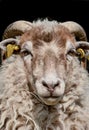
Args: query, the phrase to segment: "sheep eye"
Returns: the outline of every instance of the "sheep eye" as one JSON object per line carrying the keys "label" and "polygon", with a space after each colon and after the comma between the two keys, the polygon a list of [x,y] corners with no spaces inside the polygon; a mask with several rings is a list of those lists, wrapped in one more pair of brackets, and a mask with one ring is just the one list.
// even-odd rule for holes
{"label": "sheep eye", "polygon": [[31,52],[28,50],[23,50],[22,52],[21,50],[21,55],[24,56],[30,55],[33,56]]}
{"label": "sheep eye", "polygon": [[67,54],[71,56],[75,56],[76,54],[76,50],[74,49],[70,50],[69,50]]}
{"label": "sheep eye", "polygon": [[23,52],[24,56],[26,56],[30,54],[29,51],[25,51]]}
{"label": "sheep eye", "polygon": [[76,56],[76,50],[74,49],[72,49],[68,51],[66,56],[68,57],[66,57],[68,61],[71,61],[71,58],[74,56]]}

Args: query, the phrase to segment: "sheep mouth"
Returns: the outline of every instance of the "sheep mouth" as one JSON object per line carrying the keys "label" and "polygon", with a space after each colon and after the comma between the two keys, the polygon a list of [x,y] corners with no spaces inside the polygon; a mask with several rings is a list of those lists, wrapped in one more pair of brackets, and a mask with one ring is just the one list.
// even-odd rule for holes
{"label": "sheep mouth", "polygon": [[42,96],[42,98],[46,99],[53,98],[51,99],[56,99],[60,97],[58,96]]}
{"label": "sheep mouth", "polygon": [[39,97],[42,101],[43,102],[47,105],[55,105],[60,101],[62,97],[60,96],[61,97],[55,96],[50,96],[48,97]]}
{"label": "sheep mouth", "polygon": [[63,96],[64,95],[56,96],[57,95],[53,96],[49,95],[51,96],[43,96],[36,93],[30,93],[43,104],[48,105],[55,105],[62,100]]}

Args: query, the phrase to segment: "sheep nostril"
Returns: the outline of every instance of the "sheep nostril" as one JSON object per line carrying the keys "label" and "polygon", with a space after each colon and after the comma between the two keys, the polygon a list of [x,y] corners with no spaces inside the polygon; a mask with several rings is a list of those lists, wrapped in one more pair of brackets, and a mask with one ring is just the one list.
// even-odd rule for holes
{"label": "sheep nostril", "polygon": [[59,86],[59,81],[54,82],[50,83],[47,83],[47,82],[43,80],[42,83],[42,85],[48,88],[54,88],[58,86]]}
{"label": "sheep nostril", "polygon": [[47,83],[44,81],[42,81],[43,86],[48,87]]}
{"label": "sheep nostril", "polygon": [[58,86],[59,86],[59,81],[58,81],[54,84],[54,88]]}

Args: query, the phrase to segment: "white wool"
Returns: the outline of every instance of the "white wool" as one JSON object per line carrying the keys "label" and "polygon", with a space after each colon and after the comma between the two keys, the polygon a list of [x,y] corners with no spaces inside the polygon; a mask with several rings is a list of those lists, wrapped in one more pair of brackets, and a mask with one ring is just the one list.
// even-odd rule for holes
{"label": "white wool", "polygon": [[[78,87],[74,88],[72,88],[71,92],[68,93],[64,95],[63,101],[54,106],[48,106],[42,103],[33,93],[29,92],[29,87],[27,84],[26,73],[25,69],[24,64],[20,56],[13,56],[6,61],[1,68],[0,73],[0,88],[2,93],[0,95],[0,130],[50,130],[48,129],[55,130],[69,130],[73,129],[80,130],[88,130],[89,128],[89,108],[88,110],[89,99],[88,76],[86,71],[82,68],[80,69],[75,60],[73,64],[74,70],[72,73],[70,69],[70,71],[68,75],[70,77],[72,74],[71,82],[69,78],[69,88],[75,80],[76,79],[78,83]],[[79,78],[77,80],[75,76],[77,72],[78,71],[79,75],[78,73]],[[80,104],[76,103],[77,99],[79,99],[79,103],[82,103]]]}
{"label": "white wool", "polygon": [[47,19],[42,20],[42,22],[39,18],[37,21],[33,21],[33,27],[40,27],[41,26],[43,30],[43,32],[48,32],[48,33],[52,31],[53,29],[56,30],[58,26],[58,22],[55,20],[50,21]]}
{"label": "white wool", "polygon": [[[70,63],[68,60],[67,67],[67,77],[65,82],[66,89],[63,95],[63,97],[61,101],[60,101],[55,105],[46,105],[36,94],[29,90],[31,86],[28,83],[28,73],[24,61],[20,55],[12,55],[11,57],[6,59],[3,63],[0,69],[0,130],[89,130],[89,78],[88,73],[84,68],[80,67],[78,60],[76,57],[71,58]],[[33,26],[37,26],[36,27],[41,25],[43,27],[43,31],[48,32],[50,31],[58,25],[58,23],[54,21],[50,22],[46,20],[42,21],[38,20],[37,22],[33,22]]]}

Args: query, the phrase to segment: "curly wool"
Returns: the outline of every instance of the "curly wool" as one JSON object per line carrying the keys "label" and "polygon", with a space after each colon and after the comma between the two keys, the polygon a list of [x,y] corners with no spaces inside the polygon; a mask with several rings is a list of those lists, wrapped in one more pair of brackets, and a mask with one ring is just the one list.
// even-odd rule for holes
{"label": "curly wool", "polygon": [[[66,83],[67,88],[63,98],[61,102],[58,104],[54,106],[48,106],[43,103],[40,100],[35,94],[29,91],[29,88],[27,80],[27,75],[23,61],[20,56],[13,56],[8,59],[3,64],[0,71],[0,122],[0,130],[89,130],[89,92],[88,94],[89,90],[88,83],[89,85],[88,73],[82,68],[78,65],[76,60],[75,59],[72,63],[72,69],[69,65],[70,70],[68,73],[68,77]],[[75,82],[76,86],[73,86]],[[72,87],[71,88],[71,89],[68,88]]]}

